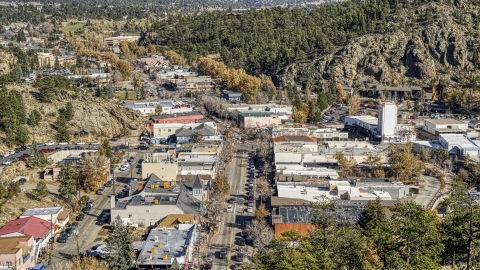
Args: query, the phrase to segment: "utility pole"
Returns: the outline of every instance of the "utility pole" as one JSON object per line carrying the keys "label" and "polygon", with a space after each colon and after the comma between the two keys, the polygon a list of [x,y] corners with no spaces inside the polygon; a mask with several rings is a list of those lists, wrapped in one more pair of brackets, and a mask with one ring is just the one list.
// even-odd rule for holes
{"label": "utility pole", "polygon": [[74,233],[76,237],[77,254],[77,256],[81,257],[80,256],[79,247],[78,241],[78,237],[79,231],[77,230],[75,231],[74,232]]}

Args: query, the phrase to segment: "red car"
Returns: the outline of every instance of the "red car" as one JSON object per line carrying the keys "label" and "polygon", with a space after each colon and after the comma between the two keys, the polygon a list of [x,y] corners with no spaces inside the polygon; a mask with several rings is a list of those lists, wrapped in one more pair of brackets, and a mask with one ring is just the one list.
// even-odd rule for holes
{"label": "red car", "polygon": [[49,153],[50,152],[49,149],[42,149],[41,151],[44,153]]}

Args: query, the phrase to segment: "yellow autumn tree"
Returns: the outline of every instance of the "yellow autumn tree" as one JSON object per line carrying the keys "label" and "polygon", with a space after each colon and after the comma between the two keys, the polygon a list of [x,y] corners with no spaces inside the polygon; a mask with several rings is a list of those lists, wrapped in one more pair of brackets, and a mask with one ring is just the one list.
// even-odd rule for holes
{"label": "yellow autumn tree", "polygon": [[178,65],[185,65],[186,61],[183,57],[174,51],[172,50],[170,50],[163,53],[165,57],[169,60],[171,64]]}
{"label": "yellow autumn tree", "polygon": [[347,97],[346,90],[345,92],[344,88],[341,84],[337,84],[336,87],[336,93],[337,97],[336,97],[338,102],[343,102]]}

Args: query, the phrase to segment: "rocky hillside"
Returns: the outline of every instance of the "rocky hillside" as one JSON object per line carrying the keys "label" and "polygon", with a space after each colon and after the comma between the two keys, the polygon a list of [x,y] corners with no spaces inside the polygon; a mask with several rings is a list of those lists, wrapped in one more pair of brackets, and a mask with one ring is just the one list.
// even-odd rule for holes
{"label": "rocky hillside", "polygon": [[[79,97],[74,98],[74,92],[68,91],[61,91],[54,101],[50,103],[43,103],[38,100],[38,89],[30,86],[20,85],[14,86],[10,85],[6,88],[18,90],[23,96],[28,115],[33,109],[39,110],[42,114],[42,120],[38,126],[34,128],[30,128],[31,137],[38,142],[55,141],[56,132],[52,125],[55,122],[60,110],[64,108],[66,103],[71,101],[74,107],[75,113],[73,118],[69,123],[69,131],[73,142],[81,140],[86,142],[98,140],[101,136],[109,138],[119,135],[123,136],[124,132],[122,122],[124,120],[127,135],[137,136],[145,131],[144,123],[145,119],[143,115],[120,104],[110,102],[101,98],[93,97],[88,93],[80,94]],[[89,136],[85,135],[77,138],[74,136],[86,127],[91,127],[91,132]],[[4,137],[4,133],[0,131],[0,137]],[[7,148],[4,144],[0,148]]]}
{"label": "rocky hillside", "polygon": [[352,87],[359,87],[368,82],[380,82],[384,84],[396,86],[405,85],[418,85],[445,82],[450,86],[470,87],[471,79],[479,75],[478,49],[479,39],[478,17],[479,13],[478,6],[466,3],[466,1],[455,1],[455,5],[445,5],[434,2],[426,4],[413,11],[406,10],[404,15],[409,20],[417,22],[409,29],[398,27],[402,29],[389,34],[374,34],[358,37],[355,41],[341,47],[336,47],[334,52],[323,57],[306,61],[301,61],[288,65],[275,75],[276,82],[281,86],[285,86],[289,84],[305,85],[307,81],[327,85],[333,73],[337,81]]}

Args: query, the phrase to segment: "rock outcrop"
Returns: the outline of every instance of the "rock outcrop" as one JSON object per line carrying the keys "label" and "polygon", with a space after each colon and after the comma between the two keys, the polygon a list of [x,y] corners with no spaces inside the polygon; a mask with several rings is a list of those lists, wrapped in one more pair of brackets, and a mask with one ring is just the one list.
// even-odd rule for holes
{"label": "rock outcrop", "polygon": [[409,32],[399,30],[393,33],[385,34],[372,34],[359,37],[356,41],[337,49],[333,53],[311,61],[302,61],[288,65],[273,78],[281,87],[290,84],[305,85],[306,80],[322,85],[327,85],[332,74],[335,74],[336,80],[348,86],[360,87],[366,83],[380,82],[389,85],[422,84],[428,84],[433,80],[445,79],[449,81],[456,76],[468,74],[476,74],[472,61],[475,48],[475,39],[474,18],[476,18],[476,8],[470,7],[461,7],[461,9],[472,9],[472,14],[463,12],[465,21],[461,22],[453,15],[455,11],[433,3],[430,8],[434,7],[439,15],[437,21],[419,23],[417,28],[413,29]]}

